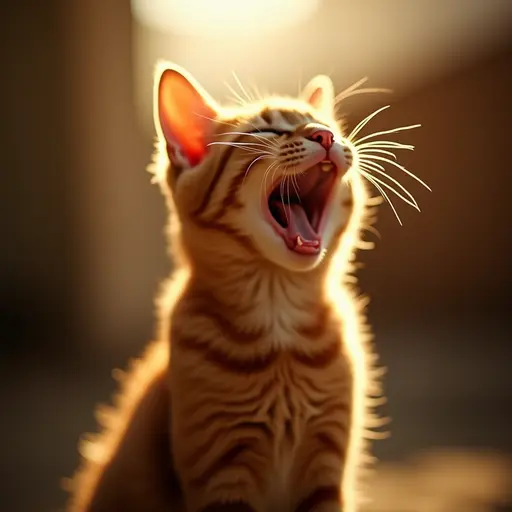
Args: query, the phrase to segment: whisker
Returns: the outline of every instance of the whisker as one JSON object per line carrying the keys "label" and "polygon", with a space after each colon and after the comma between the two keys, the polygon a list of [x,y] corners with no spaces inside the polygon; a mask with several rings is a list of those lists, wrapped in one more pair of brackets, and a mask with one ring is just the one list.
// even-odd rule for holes
{"label": "whisker", "polygon": [[229,141],[215,141],[207,144],[208,146],[213,145],[223,145],[228,144],[234,146],[251,146],[268,147],[268,146],[259,142],[249,142]]}
{"label": "whisker", "polygon": [[300,204],[301,204],[301,200],[299,192],[300,187],[299,186],[297,181],[297,177],[296,175],[292,175],[291,178],[292,184],[296,193]]}
{"label": "whisker", "polygon": [[280,164],[278,160],[276,160],[277,165],[275,167],[272,172],[272,178],[271,176],[272,184],[275,182],[274,176],[275,178],[275,174],[278,170],[281,164]]}
{"label": "whisker", "polygon": [[415,203],[415,207],[420,211],[419,207],[416,200],[410,192],[397,180],[389,174],[384,166],[374,161],[363,158],[360,158],[359,161],[360,166],[364,167],[368,170],[371,170],[380,174],[384,176],[394,183],[409,196],[411,200]]}
{"label": "whisker", "polygon": [[368,81],[368,77],[363,77],[363,78],[357,81],[342,91],[337,95],[336,94],[335,101],[336,103],[347,97],[347,94],[349,94],[356,90],[362,85]]}
{"label": "whisker", "polygon": [[389,108],[390,108],[390,104],[380,108],[370,114],[356,125],[356,126],[352,131],[347,138],[348,138],[349,141],[353,141],[353,139],[367,123],[381,112]]}
{"label": "whisker", "polygon": [[240,80],[236,74],[235,71],[232,71],[232,74],[239,87],[242,92],[246,97],[249,103],[253,102],[254,100],[248,93],[244,86],[242,84]]}
{"label": "whisker", "polygon": [[265,189],[266,187],[266,180],[271,169],[272,170],[278,163],[277,159],[276,161],[275,159],[267,168],[265,171],[264,175],[265,185]]}
{"label": "whisker", "polygon": [[379,184],[374,181],[373,177],[366,172],[360,169],[359,168],[359,172],[374,186],[385,199],[388,203],[392,209],[398,221],[401,226],[403,225],[401,220],[392,202],[387,194],[382,188]]}
{"label": "whisker", "polygon": [[369,148],[358,151],[358,155],[370,155],[376,153],[389,155],[390,156],[396,160],[397,158],[395,154],[390,151],[383,150],[381,149],[376,149]]}
{"label": "whisker", "polygon": [[252,166],[257,162],[262,159],[269,158],[269,155],[260,155],[260,156],[251,161],[251,162],[245,172],[244,179],[246,178]]}
{"label": "whisker", "polygon": [[228,89],[234,97],[232,98],[236,101],[234,102],[237,103],[243,106],[246,104],[246,100],[226,81],[225,80],[224,84]]}
{"label": "whisker", "polygon": [[359,89],[359,87],[368,81],[368,77],[364,77],[347,88],[340,93],[335,97],[335,104],[339,103],[345,99],[355,95],[371,93],[391,93],[393,90],[386,88],[365,88]]}
{"label": "whisker", "polygon": [[361,164],[367,166],[374,168],[381,169],[379,170],[385,171],[386,169],[384,166],[376,162],[371,161],[363,159],[364,160],[359,159],[359,163],[363,163]]}
{"label": "whisker", "polygon": [[256,143],[248,146],[244,144],[239,143],[235,143],[216,141],[218,142],[213,142],[208,144],[207,146],[219,145],[222,146],[228,146],[244,150],[248,152],[256,153],[261,154],[261,153],[271,155],[273,154],[268,151],[265,151],[259,148],[267,148],[263,145],[255,147]]}
{"label": "whisker", "polygon": [[287,176],[285,177],[287,186],[288,204],[290,209],[291,209],[291,205],[290,188],[290,176]]}
{"label": "whisker", "polygon": [[[276,160],[270,164],[267,168],[264,173],[263,179],[260,185],[260,195],[263,195],[262,191],[262,187],[264,187],[266,192],[267,189],[266,182],[272,168],[276,166],[276,163],[278,168],[278,161]],[[260,206],[262,215],[264,215],[263,209],[263,205],[261,203]],[[277,169],[274,169],[274,173],[275,171]]]}
{"label": "whisker", "polygon": [[[271,156],[271,153],[268,152],[258,148],[245,147],[241,146],[232,146],[231,144],[227,144],[224,146],[228,146],[233,147],[237,149],[242,150],[247,153],[257,155],[261,155],[263,154]],[[225,145],[221,144],[219,144],[223,146]]]}
{"label": "whisker", "polygon": [[361,165],[360,167],[369,173],[375,172],[384,176],[397,185],[410,199],[408,199],[388,184],[378,178],[372,174],[372,177],[379,183],[390,190],[401,199],[408,204],[417,210],[421,211],[415,199],[409,191],[395,179],[384,172],[378,169],[368,167]]}
{"label": "whisker", "polygon": [[265,91],[264,93],[260,92],[260,90],[256,84],[252,82],[249,86],[253,95],[253,101],[256,101],[261,100],[265,97],[269,96],[269,94]]}
{"label": "whisker", "polygon": [[340,103],[342,101],[350,97],[357,95],[363,94],[382,93],[390,93],[394,92],[390,89],[386,88],[365,88],[361,89],[355,90],[349,93],[338,98],[338,95],[336,98],[336,103]]}
{"label": "whisker", "polygon": [[379,148],[403,149],[410,150],[414,150],[414,145],[408,145],[393,141],[382,140],[380,141],[373,141],[358,145],[357,146],[354,144],[358,151],[361,149],[374,148],[374,147]]}
{"label": "whisker", "polygon": [[420,125],[422,124],[413,124],[415,125],[411,125],[399,127],[387,130],[376,132],[365,136],[358,140],[354,142],[354,144],[357,148],[358,144],[359,144],[365,140],[372,138],[379,135],[397,133],[402,131],[414,129],[422,126]]}
{"label": "whisker", "polygon": [[408,175],[417,181],[427,189],[427,190],[432,191],[432,190],[426,183],[403,166],[394,161],[387,158],[375,155],[370,155],[372,156],[368,156],[362,157],[363,161],[377,160],[385,162],[390,164],[401,170]]}
{"label": "whisker", "polygon": [[286,175],[285,175],[280,184],[280,194],[281,200],[285,214],[286,219],[288,224],[289,224],[288,215],[287,210],[285,206],[283,194],[284,192],[284,184],[286,180]]}
{"label": "whisker", "polygon": [[212,118],[208,116],[202,114],[196,113],[193,114],[197,116],[216,123],[237,128],[239,127],[239,125],[225,121],[224,121],[220,119]]}
{"label": "whisker", "polygon": [[266,144],[268,147],[273,148],[278,148],[277,144],[272,141],[272,140],[267,138],[263,136],[252,133],[242,132],[223,132],[225,133],[221,133],[217,136],[230,135],[244,135],[251,136],[255,138],[261,142],[262,144]]}
{"label": "whisker", "polygon": [[213,144],[211,145],[227,146],[232,147],[236,149],[245,150],[243,151],[255,154],[261,154],[272,155],[272,153],[266,150],[262,149],[258,147],[252,147],[240,146],[227,143],[225,144],[218,143],[220,144]]}

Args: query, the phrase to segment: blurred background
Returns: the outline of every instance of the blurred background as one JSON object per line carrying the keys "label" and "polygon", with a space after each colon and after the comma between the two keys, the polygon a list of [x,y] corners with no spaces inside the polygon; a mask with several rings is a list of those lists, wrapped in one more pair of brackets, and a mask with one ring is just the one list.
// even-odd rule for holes
{"label": "blurred background", "polygon": [[61,477],[70,476],[78,463],[77,440],[83,432],[96,430],[92,408],[108,399],[115,388],[110,369],[123,366],[153,337],[153,298],[170,269],[163,233],[166,213],[161,195],[145,170],[153,149],[151,102],[153,68],[157,58],[169,59],[187,68],[221,102],[232,96],[225,82],[236,88],[232,70],[246,86],[256,85],[260,91],[294,95],[317,72],[331,75],[339,92],[366,75],[369,86],[393,88],[393,95],[365,95],[346,99],[341,108],[351,126],[384,103],[393,105],[369,124],[365,133],[420,122],[423,128],[391,137],[417,146],[416,152],[401,154],[401,161],[431,186],[433,193],[395,174],[417,197],[422,214],[397,201],[402,228],[387,205],[380,208],[376,249],[359,254],[364,267],[359,274],[362,290],[372,297],[369,312],[382,362],[389,370],[385,380],[392,437],[374,445],[381,464],[372,492],[384,500],[378,509],[387,512],[460,512],[512,510],[506,494],[512,487],[507,457],[512,455],[512,388],[510,227],[512,47],[512,1],[508,0],[288,0],[256,1],[157,0],[19,0],[1,6],[1,168],[0,335],[1,405],[0,511],[4,512],[61,511],[66,495],[59,489]]}

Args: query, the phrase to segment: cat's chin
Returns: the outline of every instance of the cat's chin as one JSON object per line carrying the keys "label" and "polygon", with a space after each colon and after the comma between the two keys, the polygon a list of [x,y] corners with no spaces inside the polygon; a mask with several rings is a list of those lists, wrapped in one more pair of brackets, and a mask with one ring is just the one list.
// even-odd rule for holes
{"label": "cat's chin", "polygon": [[275,265],[288,271],[295,272],[307,272],[316,268],[324,258],[326,250],[322,248],[317,252],[309,254],[293,251],[288,248],[282,239],[275,237],[272,241],[264,247],[260,247],[261,254],[269,261]]}

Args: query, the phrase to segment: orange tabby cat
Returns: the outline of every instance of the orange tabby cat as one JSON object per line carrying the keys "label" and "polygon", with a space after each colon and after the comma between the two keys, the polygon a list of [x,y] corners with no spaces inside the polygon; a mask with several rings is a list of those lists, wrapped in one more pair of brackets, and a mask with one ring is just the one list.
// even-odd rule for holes
{"label": "orange tabby cat", "polygon": [[298,99],[272,97],[235,108],[221,108],[186,71],[169,64],[157,73],[155,93],[155,118],[160,141],[154,170],[171,208],[170,236],[177,269],[161,300],[159,339],[129,373],[116,411],[105,414],[106,430],[97,440],[83,444],[84,466],[75,479],[70,512],[187,511],[191,512],[230,511],[338,511],[351,512],[356,509],[356,474],[362,460],[371,394],[378,394],[360,301],[356,299],[345,278],[370,204],[362,176],[371,170],[369,155],[385,155],[394,143],[356,145],[344,136],[335,117],[335,96],[330,78],[319,76],[310,82]]}

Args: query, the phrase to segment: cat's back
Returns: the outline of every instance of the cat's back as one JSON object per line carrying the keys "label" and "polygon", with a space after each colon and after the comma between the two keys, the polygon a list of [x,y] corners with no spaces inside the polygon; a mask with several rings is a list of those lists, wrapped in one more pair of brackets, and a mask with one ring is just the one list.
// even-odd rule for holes
{"label": "cat's back", "polygon": [[158,342],[151,345],[142,358],[134,362],[132,369],[122,377],[121,392],[115,401],[117,408],[100,413],[100,421],[105,427],[104,431],[93,440],[85,442],[80,448],[85,461],[71,484],[73,488],[68,512],[121,512],[139,511],[156,512],[172,510],[178,512],[182,510],[180,489],[172,465],[172,457],[168,429],[170,417],[170,398],[167,372],[169,357],[168,343]]}

